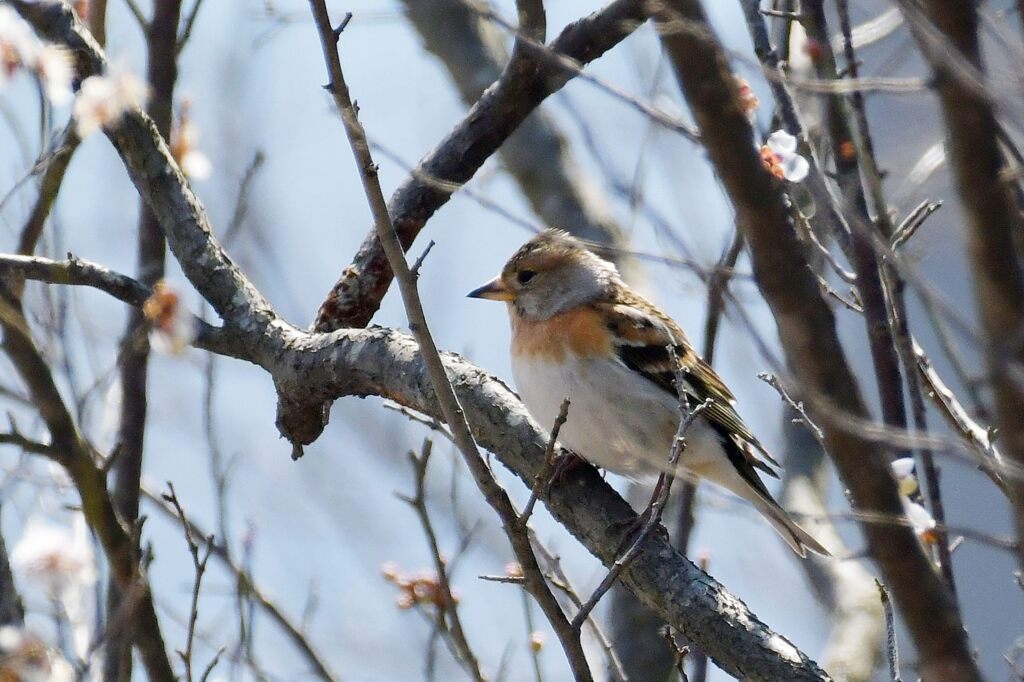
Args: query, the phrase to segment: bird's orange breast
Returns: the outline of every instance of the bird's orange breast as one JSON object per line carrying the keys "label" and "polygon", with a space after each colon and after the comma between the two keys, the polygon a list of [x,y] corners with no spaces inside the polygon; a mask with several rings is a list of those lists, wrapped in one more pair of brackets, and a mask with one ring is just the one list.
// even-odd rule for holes
{"label": "bird's orange breast", "polygon": [[533,359],[560,361],[565,359],[567,353],[583,358],[609,356],[612,351],[612,338],[603,318],[597,311],[589,308],[582,308],[559,314],[546,320],[536,321],[524,319],[513,312],[512,321],[512,354]]}

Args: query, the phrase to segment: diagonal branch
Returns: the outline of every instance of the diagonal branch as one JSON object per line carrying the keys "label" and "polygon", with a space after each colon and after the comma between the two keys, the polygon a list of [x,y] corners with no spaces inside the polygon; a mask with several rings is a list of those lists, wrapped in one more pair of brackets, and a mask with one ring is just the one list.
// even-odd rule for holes
{"label": "diagonal branch", "polygon": [[[159,134],[151,118],[137,107],[131,107],[115,125],[103,129],[120,155],[132,181],[163,229],[172,252],[190,281],[226,322],[242,325],[252,330],[265,328],[277,319],[269,303],[234,264],[213,235],[208,217],[172,157],[165,141]],[[103,71],[107,62],[102,50],[67,4],[31,2],[27,0],[8,1],[46,40],[68,47],[74,56],[75,72],[79,81]]]}
{"label": "diagonal branch", "polygon": [[[825,425],[825,444],[851,494],[852,505],[856,511],[900,515],[902,508],[885,449],[866,442],[860,433],[846,432],[822,418],[834,411],[865,418],[868,413],[838,337],[834,315],[819,292],[817,282],[808,267],[791,221],[781,185],[763,168],[753,141],[753,132],[740,103],[728,60],[697,0],[666,0],[656,3],[656,16],[684,94],[698,123],[708,153],[735,208],[736,221],[750,245],[755,277],[776,321],[789,364],[806,393],[824,398],[816,401],[816,419]],[[918,649],[923,678],[938,680],[980,680],[955,603],[910,529],[863,524],[870,550],[891,588]]]}
{"label": "diagonal branch", "polygon": [[[1022,226],[1020,211],[1002,174],[1003,158],[999,148],[997,119],[991,100],[977,89],[985,85],[978,31],[978,9],[974,4],[932,0],[923,3],[927,17],[917,5],[903,0],[899,2],[914,36],[935,72],[947,131],[947,146],[965,215],[965,227],[976,298],[986,339],[985,343],[988,377],[993,386],[1001,447],[1008,460],[1024,465],[1024,421],[1020,417],[1024,404],[1024,376],[1021,369],[1024,358],[1024,268],[1018,258],[1017,242]],[[1019,478],[1007,481],[1019,539],[1024,536],[1024,483]],[[973,80],[966,79],[956,66],[962,63],[974,73]],[[1024,547],[1019,552],[1018,561],[1024,569]],[[935,42],[936,34],[941,41],[941,53]]]}
{"label": "diagonal branch", "polygon": [[[612,247],[608,249],[596,248],[597,252],[615,263],[629,280],[636,260],[625,252],[629,238],[599,194],[590,187],[592,183],[572,155],[567,137],[553,118],[539,108],[530,114],[500,148],[501,159],[536,214],[548,225],[559,227],[587,241]],[[498,29],[462,0],[403,0],[406,16],[423,39],[425,48],[443,63],[463,101],[470,107],[480,99],[488,85],[498,80],[509,57]]]}
{"label": "diagonal branch", "polygon": [[[171,247],[190,280],[230,324],[210,339],[200,339],[206,349],[258,364],[271,374],[279,393],[289,401],[307,405],[320,404],[348,395],[378,395],[436,418],[442,416],[416,343],[408,336],[386,329],[350,330],[311,336],[276,320],[268,304],[235,267],[211,235],[205,214],[170,158],[155,129],[142,114],[133,111],[109,132],[141,193],[154,207]],[[673,549],[661,530],[649,536],[638,556],[622,574],[622,582],[686,638],[698,645],[729,674],[755,680],[823,680],[829,677],[789,641],[763,624],[735,597]],[[475,438],[530,486],[542,466],[548,436],[531,419],[517,398],[502,382],[452,354],[441,357]],[[623,530],[637,518],[631,508],[592,468],[582,467],[542,497],[555,517],[604,563],[610,564],[624,541]],[[76,47],[80,73],[95,73],[103,59],[87,35],[61,7],[11,0],[17,9],[51,40]],[[604,38],[621,39],[622,28],[617,19],[604,26]]]}
{"label": "diagonal branch", "polygon": [[[576,680],[588,682],[593,680],[577,628],[572,627],[547,583],[539,566],[526,530],[520,523],[520,517],[506,491],[497,483],[479,450],[429,330],[417,289],[416,278],[411,271],[388,211],[363,127],[359,121],[345,81],[337,49],[338,31],[332,28],[324,0],[309,0],[319,32],[330,81],[327,87],[334,97],[359,169],[364,188],[374,219],[379,240],[395,273],[412,332],[416,339],[443,417],[480,491],[497,514],[523,572],[525,588],[538,603],[558,637]],[[534,20],[538,19],[535,11],[522,13]],[[475,677],[482,677],[477,669]]]}
{"label": "diagonal branch", "polygon": [[[557,91],[577,74],[559,61],[537,51],[531,51],[521,60],[512,60],[516,65],[528,61],[529,65],[507,70],[484,93],[463,119],[417,166],[391,197],[387,207],[403,248],[408,249],[429,218],[448,201],[455,188],[469,181],[487,159],[491,157],[526,117],[547,97]],[[313,327],[320,332],[348,326],[365,326],[377,309],[391,282],[393,276],[375,232],[371,231],[321,307]],[[598,58],[632,33],[644,20],[641,0],[615,0],[604,8],[567,26],[549,46],[549,52],[556,56],[567,58],[582,66]],[[423,178],[439,178],[450,185],[425,182]]]}

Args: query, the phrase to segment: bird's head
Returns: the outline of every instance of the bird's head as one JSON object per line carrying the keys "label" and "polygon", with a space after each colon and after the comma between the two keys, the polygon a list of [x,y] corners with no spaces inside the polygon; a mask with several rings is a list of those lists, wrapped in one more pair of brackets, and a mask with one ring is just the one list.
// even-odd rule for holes
{"label": "bird's head", "polygon": [[613,287],[621,282],[615,266],[594,254],[579,240],[562,231],[551,229],[541,233],[522,246],[505,265],[500,275],[468,294],[468,297],[507,301],[517,314],[527,319],[544,320],[578,306],[601,298]]}

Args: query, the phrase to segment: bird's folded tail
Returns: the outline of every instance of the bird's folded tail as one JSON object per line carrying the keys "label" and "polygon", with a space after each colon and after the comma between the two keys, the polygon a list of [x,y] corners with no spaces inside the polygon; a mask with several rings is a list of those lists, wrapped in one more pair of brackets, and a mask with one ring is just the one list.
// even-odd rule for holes
{"label": "bird's folded tail", "polygon": [[802,557],[806,557],[806,549],[825,557],[830,557],[831,553],[806,531],[799,526],[775,501],[758,496],[757,499],[751,500],[760,513],[765,517],[793,551]]}

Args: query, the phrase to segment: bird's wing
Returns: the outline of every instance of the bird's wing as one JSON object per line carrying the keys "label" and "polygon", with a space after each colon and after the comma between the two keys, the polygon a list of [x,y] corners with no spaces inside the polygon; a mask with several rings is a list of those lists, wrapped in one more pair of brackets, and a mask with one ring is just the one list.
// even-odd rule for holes
{"label": "bird's wing", "polygon": [[747,445],[757,449],[771,465],[780,466],[765,449],[739,416],[734,408],[734,396],[713,368],[699,357],[683,332],[673,320],[639,295],[629,292],[616,295],[616,300],[598,304],[612,334],[614,350],[618,358],[626,367],[642,375],[661,389],[678,398],[675,381],[675,370],[668,347],[673,346],[678,359],[686,371],[683,389],[691,406],[699,405],[709,398],[713,401],[703,413],[710,423],[725,437],[731,437],[753,466],[776,478],[776,473],[756,457]]}

